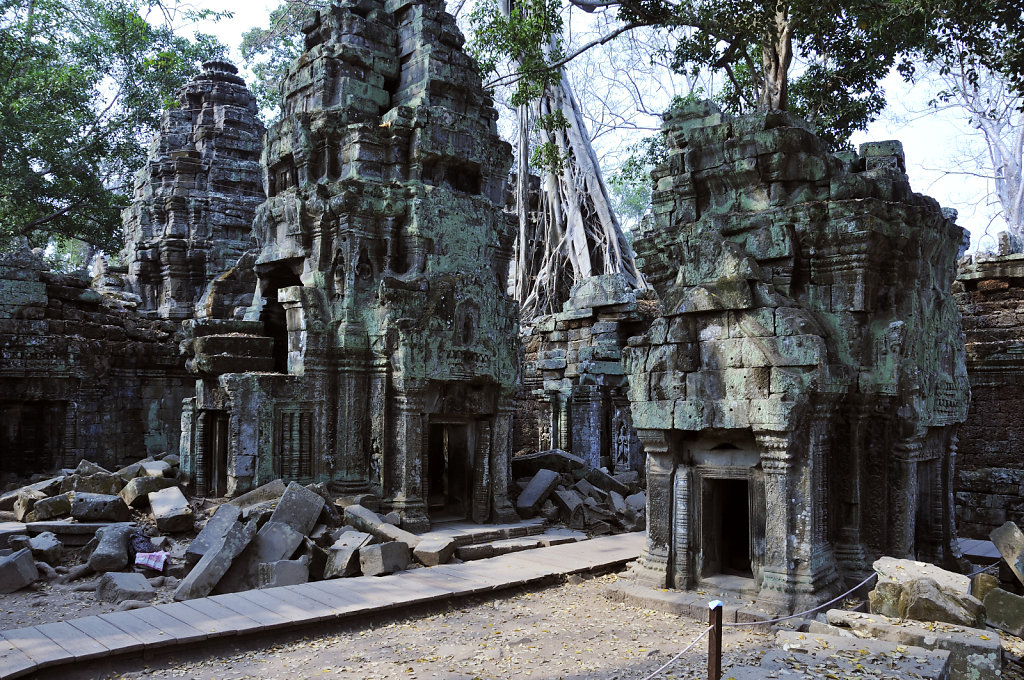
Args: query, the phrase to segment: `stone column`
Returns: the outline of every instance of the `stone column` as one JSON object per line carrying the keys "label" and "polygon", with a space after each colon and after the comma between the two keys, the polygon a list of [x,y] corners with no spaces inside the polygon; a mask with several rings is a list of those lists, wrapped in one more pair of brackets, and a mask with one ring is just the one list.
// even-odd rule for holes
{"label": "stone column", "polygon": [[770,611],[790,611],[795,591],[792,572],[793,558],[793,548],[791,536],[793,526],[790,509],[792,492],[791,487],[792,463],[789,447],[789,434],[756,434],[757,442],[761,449],[761,459],[764,476],[766,509],[765,526],[766,551],[762,585],[757,603]]}
{"label": "stone column", "polygon": [[889,490],[891,523],[890,528],[890,554],[895,557],[913,559],[915,555],[915,536],[919,493],[918,466],[923,448],[924,432],[920,431],[896,444],[893,452]]}
{"label": "stone column", "polygon": [[162,280],[162,298],[159,302],[161,315],[169,319],[183,319],[192,317],[194,313],[187,258],[187,243],[184,239],[167,238],[160,245],[160,272]]}
{"label": "stone column", "polygon": [[423,395],[418,392],[414,394],[395,395],[392,399],[394,410],[392,416],[393,435],[390,442],[391,452],[390,460],[395,488],[392,506],[403,517],[403,527],[410,531],[425,531],[429,529],[426,503],[423,496],[423,457],[426,451],[424,441],[426,434]]}
{"label": "stone column", "polygon": [[490,468],[491,480],[492,506],[491,521],[498,523],[516,522],[519,518],[508,496],[508,491],[511,478],[512,434],[514,405],[510,402],[498,407],[491,432],[492,439]]}
{"label": "stone column", "polygon": [[333,469],[330,482],[333,489],[342,494],[353,494],[369,492],[370,486],[369,420],[373,416],[367,407],[370,400],[370,377],[368,336],[362,325],[352,320],[345,320],[338,326],[336,338],[338,358],[336,364],[337,393],[334,406],[335,451],[333,458]]}
{"label": "stone column", "polygon": [[640,585],[657,588],[671,587],[669,575],[670,554],[673,541],[673,477],[675,463],[662,430],[639,430],[638,434],[647,452],[646,472],[647,484],[647,543],[641,554],[637,580]]}
{"label": "stone column", "polygon": [[670,586],[679,589],[688,589],[696,583],[697,574],[693,573],[693,561],[691,557],[691,509],[692,467],[688,465],[678,465],[675,471],[673,487],[672,520],[673,544],[670,576]]}

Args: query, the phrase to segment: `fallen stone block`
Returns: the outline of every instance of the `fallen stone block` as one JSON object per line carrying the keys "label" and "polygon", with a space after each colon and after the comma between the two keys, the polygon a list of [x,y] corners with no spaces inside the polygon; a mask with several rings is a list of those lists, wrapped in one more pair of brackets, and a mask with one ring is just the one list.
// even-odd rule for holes
{"label": "fallen stone block", "polygon": [[998,628],[1018,637],[1024,636],[1024,597],[1009,592],[1000,588],[996,588],[987,593],[984,604],[986,611],[986,618],[988,625]]}
{"label": "fallen stone block", "polygon": [[63,480],[60,489],[62,493],[74,492],[91,493],[110,495],[117,495],[123,487],[125,482],[117,473],[104,472],[99,472],[86,475],[76,473],[68,476]]}
{"label": "fallen stone block", "polygon": [[72,501],[71,516],[75,519],[81,521],[98,521],[125,522],[130,520],[131,514],[128,507],[120,496],[114,495],[76,492]]}
{"label": "fallen stone block", "polygon": [[[827,623],[840,630],[849,630],[858,638],[868,637],[904,645],[912,645],[924,648],[945,650],[949,652],[950,680],[994,680],[1000,676],[1002,661],[1001,644],[997,636],[988,634],[984,630],[952,625],[938,625],[905,621],[880,615],[840,610],[829,610],[826,614]],[[811,633],[818,632],[812,626]]]}
{"label": "fallen stone block", "polygon": [[359,571],[359,550],[365,546],[369,545],[373,538],[372,534],[356,531],[350,531],[340,535],[334,543],[328,548],[323,577],[327,579],[357,575]]}
{"label": "fallen stone block", "polygon": [[970,579],[965,575],[943,569],[933,564],[911,560],[884,556],[875,561],[872,566],[874,570],[879,576],[879,581],[891,581],[904,585],[910,582],[924,578],[932,579],[942,589],[951,593],[969,594]]}
{"label": "fallen stone block", "polygon": [[609,494],[609,502],[613,510],[617,514],[621,514],[626,512],[628,507],[625,502],[625,498],[619,493],[612,490]]}
{"label": "fallen stone block", "polygon": [[60,476],[34,483],[11,491],[0,494],[0,510],[7,511],[12,511],[16,500],[19,493],[23,491],[37,491],[42,493],[46,497],[51,496],[59,492],[63,476]]}
{"label": "fallen stone block", "polygon": [[143,475],[151,477],[162,477],[174,475],[173,474],[172,466],[163,460],[151,461],[141,463],[141,470]]}
{"label": "fallen stone block", "polygon": [[359,551],[360,570],[364,576],[377,576],[389,574],[406,569],[410,561],[410,553],[409,546],[403,542],[397,541],[391,541],[374,545],[363,546]]}
{"label": "fallen stone block", "polygon": [[142,474],[142,463],[136,462],[117,470],[115,474],[116,474],[126,483],[138,477]]}
{"label": "fallen stone block", "polygon": [[608,498],[608,492],[598,488],[585,479],[583,479],[576,482],[573,486],[574,489],[579,492],[582,496],[591,498],[601,502]]}
{"label": "fallen stone block", "polygon": [[30,549],[24,548],[0,559],[0,593],[12,593],[30,584],[39,578],[39,573]]}
{"label": "fallen stone block", "polygon": [[36,501],[32,509],[33,521],[44,521],[71,514],[72,503],[71,494],[59,494],[54,496]]}
{"label": "fallen stone block", "polygon": [[560,449],[553,449],[514,457],[511,462],[512,476],[516,478],[534,476],[540,469],[546,469],[558,472],[571,472],[585,467],[586,463],[583,459]]}
{"label": "fallen stone block", "polygon": [[283,480],[279,479],[272,481],[229,501],[228,504],[242,509],[280,498],[284,493],[287,487]]}
{"label": "fallen stone block", "polygon": [[123,487],[119,494],[126,504],[132,507],[144,507],[148,501],[148,494],[175,486],[175,481],[171,479],[162,477],[147,477],[143,476],[134,478]]}
{"label": "fallen stone block", "polygon": [[169,533],[191,531],[194,525],[195,517],[191,506],[180,489],[176,485],[161,490],[148,493],[149,502],[158,530]]}
{"label": "fallen stone block", "polygon": [[59,564],[63,555],[64,546],[54,533],[50,532],[42,532],[28,540],[29,546],[35,559],[54,565]]}
{"label": "fallen stone block", "polygon": [[234,560],[251,541],[256,534],[256,525],[253,521],[244,525],[236,522],[227,530],[222,541],[210,547],[199,561],[177,587],[173,595],[173,599],[179,601],[203,597],[209,594],[228,570]]}
{"label": "fallen stone block", "polygon": [[142,574],[134,572],[111,572],[103,575],[99,580],[96,587],[96,598],[101,601],[117,603],[127,600],[147,601],[156,598],[156,593],[153,587]]}
{"label": "fallen stone block", "polygon": [[294,560],[283,560],[267,563],[259,563],[258,568],[258,589],[269,588],[307,583],[309,579],[309,559],[304,555],[302,558]]}
{"label": "fallen stone block", "polygon": [[628,471],[618,472],[612,475],[614,478],[631,489],[636,488],[640,482],[640,473],[635,470],[626,470]]}
{"label": "fallen stone block", "polygon": [[340,496],[334,500],[335,508],[343,512],[344,509],[350,505],[360,505],[375,512],[379,505],[379,500],[374,494],[355,494]]}
{"label": "fallen stone block", "polygon": [[560,478],[557,472],[550,470],[542,469],[535,474],[526,489],[523,490],[516,502],[516,510],[519,515],[525,518],[534,517],[544,502],[559,483]]}
{"label": "fallen stone block", "polygon": [[596,487],[606,492],[615,491],[624,496],[628,495],[631,490],[627,486],[600,468],[592,468],[586,472],[585,480],[589,482]]}
{"label": "fallen stone block", "polygon": [[173,467],[180,467],[180,458],[178,454],[170,453],[159,459]]}
{"label": "fallen stone block", "polygon": [[259,564],[275,562],[290,559],[303,542],[303,535],[288,525],[280,522],[269,521],[259,530],[254,538],[237,557],[216,586],[215,592],[220,593],[239,592],[257,587]]}
{"label": "fallen stone block", "polygon": [[128,564],[129,556],[130,535],[133,529],[132,524],[122,523],[107,526],[97,530],[95,535],[96,545],[89,556],[87,563],[92,570],[97,572],[118,571],[124,568]]}
{"label": "fallen stone block", "polygon": [[86,459],[82,459],[78,464],[74,470],[74,474],[83,476],[101,473],[109,473],[110,471]]}
{"label": "fallen stone block", "polygon": [[426,566],[435,566],[447,563],[455,553],[456,545],[454,538],[443,536],[429,536],[422,539],[413,550],[414,557],[422,564]]}
{"label": "fallen stone block", "polygon": [[646,494],[643,492],[639,492],[625,497],[626,504],[637,512],[646,513]]}
{"label": "fallen stone block", "polygon": [[325,503],[324,499],[318,494],[292,481],[282,495],[269,521],[286,524],[299,533],[305,535],[309,533],[315,525]]}
{"label": "fallen stone block", "polygon": [[989,536],[1005,562],[1020,582],[1024,585],[1024,534],[1013,521],[1008,521],[992,531]]}
{"label": "fallen stone block", "polygon": [[937,582],[930,578],[920,578],[904,585],[899,601],[899,613],[901,618],[923,621],[933,621],[973,627],[984,626],[984,605],[975,598],[966,593],[958,594],[940,588]]}
{"label": "fallen stone block", "polygon": [[198,562],[210,547],[221,541],[231,527],[239,520],[242,511],[239,507],[228,503],[219,506],[196,537],[191,542],[185,552],[184,558],[186,567],[190,568]]}
{"label": "fallen stone block", "polygon": [[995,589],[1000,587],[1000,581],[995,575],[983,572],[981,572],[971,577],[970,588],[970,594],[983,602],[988,593]]}
{"label": "fallen stone block", "polygon": [[42,492],[26,489],[18,493],[13,507],[16,521],[22,522],[31,521],[30,514],[38,501],[47,498]]}
{"label": "fallen stone block", "polygon": [[869,611],[873,614],[881,615],[892,618],[899,618],[899,600],[904,587],[900,584],[892,581],[885,581],[879,582],[873,590],[869,592]]}
{"label": "fallen stone block", "polygon": [[396,526],[383,522],[375,512],[358,505],[350,505],[344,509],[344,515],[345,521],[360,530],[369,533],[382,541],[398,541],[407,544],[410,549],[414,549],[421,539],[417,536]]}

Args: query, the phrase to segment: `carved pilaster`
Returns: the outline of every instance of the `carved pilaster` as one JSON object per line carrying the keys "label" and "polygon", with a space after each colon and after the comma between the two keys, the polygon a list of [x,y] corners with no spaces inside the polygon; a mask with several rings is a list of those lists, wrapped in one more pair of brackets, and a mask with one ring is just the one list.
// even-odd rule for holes
{"label": "carved pilaster", "polygon": [[640,568],[638,572],[638,584],[659,588],[669,587],[669,571],[670,553],[673,539],[672,531],[673,479],[675,463],[668,449],[665,433],[659,430],[642,430],[638,432],[647,452],[646,470],[647,486],[647,543],[640,557]]}
{"label": "carved pilaster", "polygon": [[494,420],[493,427],[489,428],[492,441],[490,456],[490,466],[492,501],[491,519],[495,522],[511,522],[518,521],[518,517],[508,496],[508,492],[511,476],[512,434],[514,408],[511,404],[500,406]]}
{"label": "carved pilaster", "polygon": [[764,476],[766,509],[765,530],[766,546],[762,585],[757,602],[766,609],[778,611],[789,611],[792,605],[795,588],[791,566],[793,547],[790,534],[792,523],[790,517],[792,463],[789,450],[789,437],[785,435],[759,434],[755,437],[761,449],[761,459]]}
{"label": "carved pilaster", "polygon": [[409,395],[397,395],[392,398],[394,408],[392,424],[393,434],[391,441],[392,452],[391,461],[395,491],[391,507],[403,517],[403,527],[411,531],[424,531],[429,529],[426,504],[423,493],[423,457],[426,452],[425,438],[426,433],[423,398],[421,394]]}
{"label": "carved pilaster", "polygon": [[917,521],[918,500],[920,495],[918,473],[918,466],[923,449],[924,433],[918,432],[912,436],[904,439],[894,447],[891,466],[890,505],[890,554],[896,557],[912,559],[915,557],[915,533]]}

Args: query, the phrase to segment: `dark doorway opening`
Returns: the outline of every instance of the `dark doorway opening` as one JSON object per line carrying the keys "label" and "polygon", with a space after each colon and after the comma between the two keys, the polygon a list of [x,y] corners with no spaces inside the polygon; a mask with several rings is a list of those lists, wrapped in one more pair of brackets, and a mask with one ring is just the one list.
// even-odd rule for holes
{"label": "dark doorway opening", "polygon": [[300,279],[288,266],[275,266],[274,268],[261,274],[261,295],[266,299],[261,312],[260,319],[264,325],[264,333],[273,339],[272,355],[274,362],[274,371],[281,373],[288,373],[288,331],[286,311],[282,303],[278,301],[278,291],[283,288],[303,285]]}
{"label": "dark doorway opening", "polygon": [[17,402],[0,402],[0,473],[12,473],[21,476],[50,471],[56,468],[62,451],[62,436],[65,424],[65,402],[51,401]]}
{"label": "dark doorway opening", "polygon": [[704,549],[705,559],[703,573],[707,576],[719,573],[747,577],[752,577],[750,541],[749,485],[747,479],[707,479],[704,489]]}
{"label": "dark doorway opening", "polygon": [[463,519],[470,515],[472,488],[470,477],[471,468],[470,462],[469,425],[464,423],[432,423],[429,428],[427,459],[427,494],[428,510],[434,520],[442,518]]}

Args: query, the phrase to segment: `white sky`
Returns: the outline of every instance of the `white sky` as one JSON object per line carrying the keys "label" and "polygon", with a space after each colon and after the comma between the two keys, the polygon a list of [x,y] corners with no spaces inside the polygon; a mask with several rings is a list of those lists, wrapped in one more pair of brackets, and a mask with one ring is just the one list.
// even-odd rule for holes
{"label": "white sky", "polygon": [[[855,143],[898,138],[903,143],[907,164],[907,170],[913,190],[930,195],[942,205],[959,210],[959,224],[969,229],[972,235],[971,250],[994,247],[994,234],[1004,228],[999,220],[991,221],[992,210],[985,205],[990,189],[989,182],[981,178],[946,172],[957,167],[957,159],[962,159],[966,150],[977,149],[977,139],[972,138],[963,118],[950,112],[927,112],[927,102],[930,95],[927,82],[910,87],[897,76],[892,76],[885,83],[889,104],[881,119],[853,138]],[[216,23],[200,24],[196,28],[215,35],[231,48],[231,59],[241,67],[242,59],[238,49],[242,33],[253,27],[265,25],[270,11],[279,4],[279,0],[209,0],[202,7],[219,11],[226,10],[234,12],[234,16]]]}

